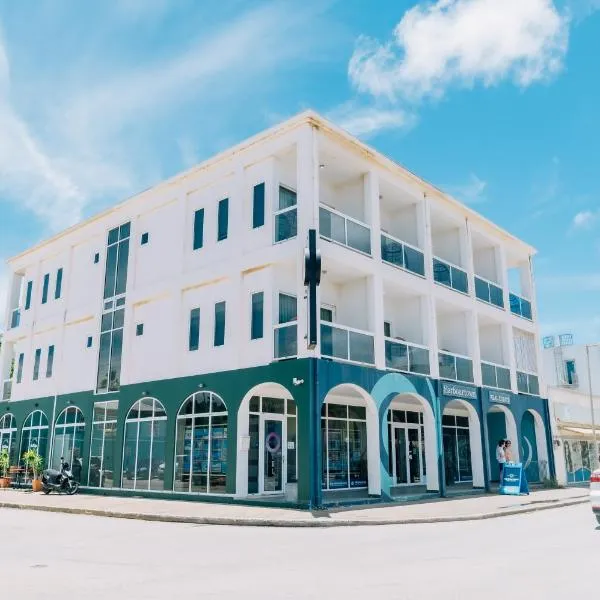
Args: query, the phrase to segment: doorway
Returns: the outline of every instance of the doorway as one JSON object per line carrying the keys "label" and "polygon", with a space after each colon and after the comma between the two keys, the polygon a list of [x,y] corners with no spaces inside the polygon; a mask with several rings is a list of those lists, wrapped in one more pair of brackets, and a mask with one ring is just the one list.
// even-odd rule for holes
{"label": "doorway", "polygon": [[261,414],[260,419],[260,444],[259,453],[260,457],[259,480],[262,484],[259,493],[269,494],[274,493],[283,493],[286,482],[286,471],[285,467],[286,459],[283,450],[287,445],[286,429],[284,419],[279,415]]}
{"label": "doorway", "polygon": [[423,483],[423,463],[421,459],[422,438],[420,427],[408,425],[394,424],[393,429],[394,458],[393,463],[393,478],[396,485],[411,485]]}

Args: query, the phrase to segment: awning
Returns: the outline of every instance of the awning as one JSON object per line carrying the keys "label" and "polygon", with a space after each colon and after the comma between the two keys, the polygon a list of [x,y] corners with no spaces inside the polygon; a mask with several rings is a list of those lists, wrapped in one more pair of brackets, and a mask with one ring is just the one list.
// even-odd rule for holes
{"label": "awning", "polygon": [[[593,431],[591,425],[586,423],[559,423],[557,425],[558,433],[560,437],[568,438],[570,437],[585,438],[590,440],[594,439]],[[596,438],[600,441],[600,424],[596,426]]]}

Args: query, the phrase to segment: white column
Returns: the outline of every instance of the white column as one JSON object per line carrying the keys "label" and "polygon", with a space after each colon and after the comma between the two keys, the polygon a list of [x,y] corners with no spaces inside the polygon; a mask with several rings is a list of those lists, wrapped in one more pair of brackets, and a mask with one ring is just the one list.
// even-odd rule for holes
{"label": "white column", "polygon": [[461,254],[461,264],[466,271],[467,275],[469,290],[469,295],[474,298],[475,294],[474,265],[472,242],[472,237],[470,223],[468,219],[465,219],[465,224],[464,228],[461,228],[460,242]]}
{"label": "white column", "polygon": [[469,354],[473,362],[474,385],[481,386],[482,381],[481,372],[481,357],[479,335],[477,313],[472,309],[467,315],[466,321],[468,341]]}
{"label": "white column", "polygon": [[[319,346],[313,350],[307,350],[308,328],[308,307],[307,290],[304,285],[304,252],[308,242],[308,229],[313,228],[318,229],[319,189],[319,166],[317,130],[311,125],[306,125],[299,133],[299,139],[297,145],[297,199],[298,203],[297,214],[297,253],[296,272],[298,307],[298,357],[319,356]],[[317,286],[317,307],[320,307],[320,290]],[[320,344],[320,336],[318,332],[317,337]]]}
{"label": "white column", "polygon": [[367,281],[369,302],[368,309],[369,313],[368,318],[368,325],[370,330],[374,335],[374,355],[376,368],[384,371],[386,367],[385,360],[385,344],[383,332],[383,325],[385,317],[384,310],[384,290],[383,281],[381,275],[377,273],[369,277]]}
{"label": "white column", "polygon": [[428,281],[429,293],[422,298],[422,325],[426,344],[429,348],[430,362],[430,374],[432,378],[439,378],[439,372],[438,354],[439,350],[437,317],[435,299],[434,294],[435,284],[433,280],[433,249],[431,219],[431,202],[424,192],[422,203],[419,204],[417,215],[417,219],[422,237],[422,243],[421,247],[424,254],[425,275]]}
{"label": "white column", "polygon": [[424,253],[425,271],[426,278],[431,282],[433,282],[433,245],[431,219],[431,201],[424,193],[423,197],[423,201],[418,212],[418,221],[422,219],[422,230],[423,240],[422,249]]}
{"label": "white column", "polygon": [[515,393],[517,393],[516,362],[513,334],[512,327],[509,322],[503,322],[501,326],[503,347],[503,356],[505,364],[510,368],[511,389]]}
{"label": "white column", "polygon": [[426,337],[426,344],[429,348],[430,364],[430,374],[432,378],[439,378],[439,369],[438,354],[439,350],[438,337],[437,314],[436,311],[435,298],[431,294],[422,298],[422,316],[423,326]]}

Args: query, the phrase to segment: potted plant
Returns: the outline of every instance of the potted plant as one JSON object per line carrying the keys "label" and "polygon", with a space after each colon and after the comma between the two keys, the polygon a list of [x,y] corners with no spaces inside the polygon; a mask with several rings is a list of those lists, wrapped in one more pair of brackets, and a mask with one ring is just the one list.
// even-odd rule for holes
{"label": "potted plant", "polygon": [[0,453],[0,475],[1,473],[0,482],[0,488],[10,488],[10,478],[8,477],[8,473],[10,465],[10,460],[9,453],[7,449],[3,449]]}
{"label": "potted plant", "polygon": [[38,454],[35,449],[30,449],[24,453],[23,458],[26,468],[26,469],[31,471],[33,476],[32,481],[32,488],[34,492],[41,491],[42,487],[41,481],[38,479],[44,465],[44,460],[42,456]]}

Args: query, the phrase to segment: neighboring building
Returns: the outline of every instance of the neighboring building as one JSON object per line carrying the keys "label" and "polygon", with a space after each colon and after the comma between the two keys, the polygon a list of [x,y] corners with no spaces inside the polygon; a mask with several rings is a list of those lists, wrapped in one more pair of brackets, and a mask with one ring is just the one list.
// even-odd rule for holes
{"label": "neighboring building", "polygon": [[[0,431],[16,459],[32,444],[55,466],[62,455],[81,467],[81,482],[92,487],[230,496],[241,499],[274,495],[309,507],[352,496],[388,498],[423,492],[445,493],[448,486],[486,488],[496,475],[495,450],[497,438],[510,437],[533,482],[552,474],[548,404],[541,396],[541,359],[531,261],[532,248],[310,111],[293,118],[9,260],[10,280],[5,341],[0,364],[5,393],[0,412],[7,415]],[[318,229],[323,269],[319,288],[320,326],[316,348],[308,348],[304,253],[310,228]],[[509,292],[510,271],[520,276],[520,290]]]}
{"label": "neighboring building", "polygon": [[[548,396],[551,409],[557,480],[562,484],[589,481],[592,470],[598,467],[600,454],[600,345],[573,345],[573,335],[544,337],[543,361],[544,375],[548,388]],[[595,415],[592,419],[592,406]]]}

